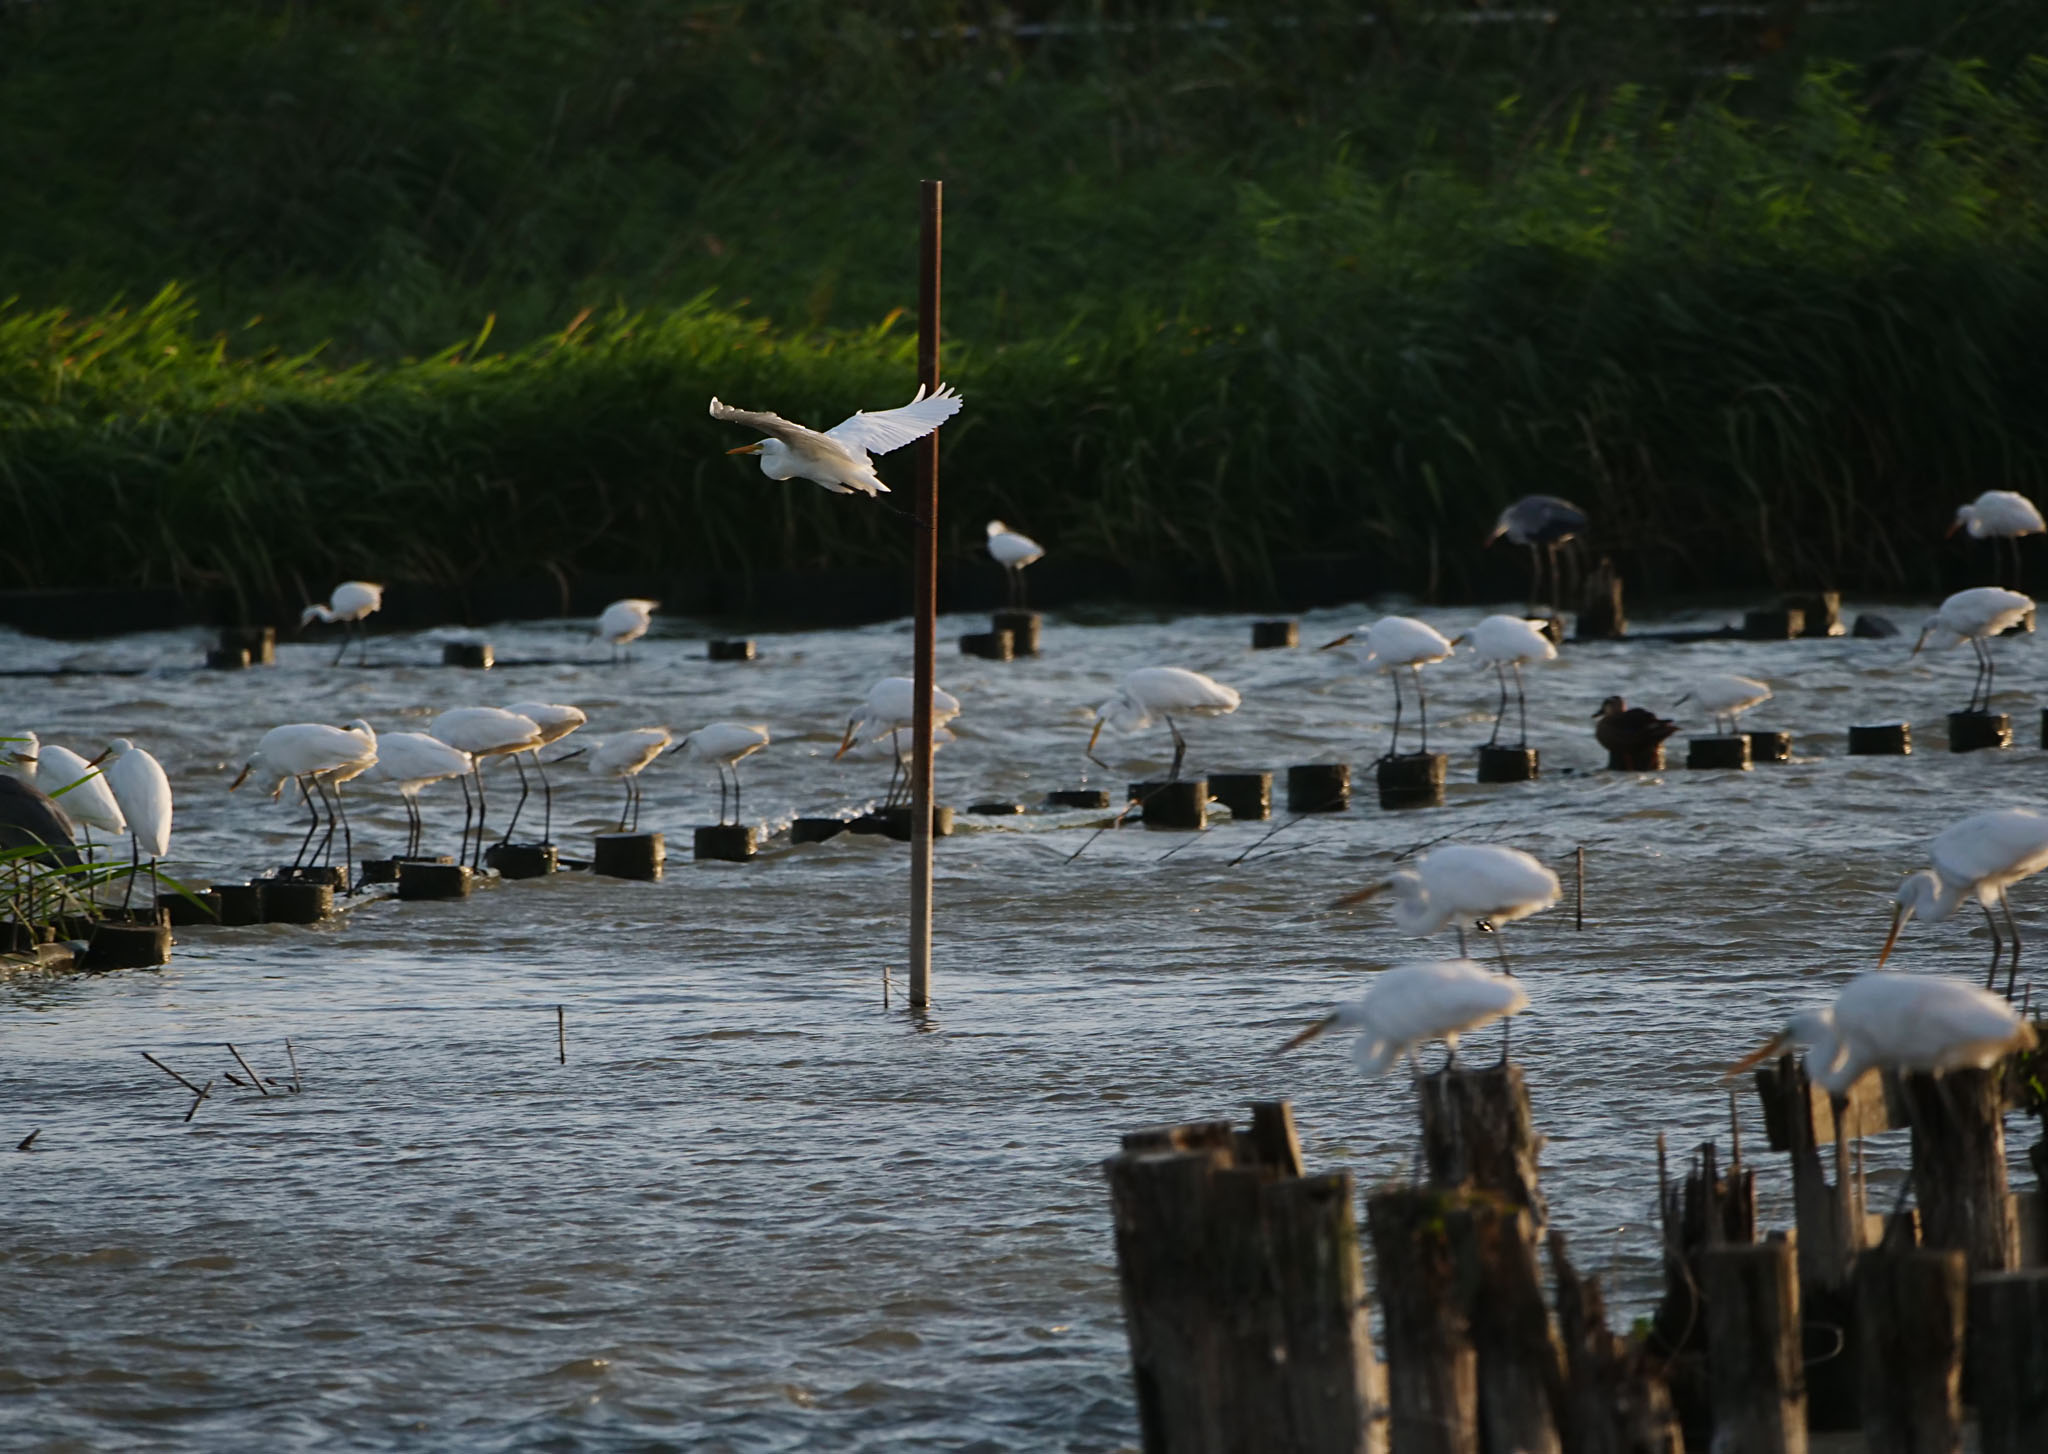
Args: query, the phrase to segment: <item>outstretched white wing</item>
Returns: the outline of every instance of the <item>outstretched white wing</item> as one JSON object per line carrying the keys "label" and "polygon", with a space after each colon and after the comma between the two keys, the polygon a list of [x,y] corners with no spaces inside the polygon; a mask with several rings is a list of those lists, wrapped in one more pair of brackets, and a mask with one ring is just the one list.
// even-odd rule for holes
{"label": "outstretched white wing", "polygon": [[887,453],[929,435],[960,410],[963,401],[950,387],[943,385],[928,397],[922,385],[909,404],[896,409],[873,412],[859,411],[825,434],[847,448],[872,454]]}
{"label": "outstretched white wing", "polygon": [[823,437],[818,432],[791,422],[772,412],[748,411],[724,404],[714,396],[710,402],[709,413],[712,418],[746,426],[765,436],[777,438],[794,447],[801,447],[805,441],[818,441]]}

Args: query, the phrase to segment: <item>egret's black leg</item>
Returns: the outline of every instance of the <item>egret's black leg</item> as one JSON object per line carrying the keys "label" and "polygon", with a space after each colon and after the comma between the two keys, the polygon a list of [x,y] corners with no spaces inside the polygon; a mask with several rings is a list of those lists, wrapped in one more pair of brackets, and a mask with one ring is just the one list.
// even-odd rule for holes
{"label": "egret's black leg", "polygon": [[305,777],[301,776],[294,779],[301,790],[303,800],[309,812],[309,826],[292,866],[295,871],[302,866],[313,837],[319,826],[320,820],[318,809],[314,805]]}
{"label": "egret's black leg", "polygon": [[477,802],[476,826],[472,862],[473,869],[481,870],[482,841],[486,831],[487,801],[481,777],[481,757],[473,758],[472,773],[475,783]]}
{"label": "egret's black leg", "polygon": [[1164,719],[1168,726],[1174,745],[1174,754],[1169,777],[1169,781],[1178,781],[1186,752],[1185,739],[1171,717],[1167,715]]}
{"label": "egret's black leg", "polygon": [[1391,740],[1387,755],[1389,759],[1398,756],[1398,742],[1402,711],[1402,697],[1398,672],[1389,672],[1388,674],[1393,686],[1396,699],[1396,706]]}
{"label": "egret's black leg", "polygon": [[1991,710],[1995,687],[1995,659],[1989,639],[1985,639],[1983,643],[1984,672],[1985,676],[1984,696],[1982,710],[1987,713]]}
{"label": "egret's black leg", "polygon": [[471,829],[472,809],[471,796],[467,774],[457,774],[457,780],[464,796],[464,821],[456,861],[458,865],[468,862],[469,838]]}
{"label": "egret's black leg", "polygon": [[1993,945],[1991,962],[1987,977],[1986,989],[1995,989],[2003,945],[1997,924],[1989,906],[1980,899],[1980,904]]}
{"label": "egret's black leg", "polygon": [[344,891],[352,894],[355,878],[355,864],[352,847],[352,836],[343,801],[343,784],[337,781],[334,786],[334,799],[336,811],[342,830],[344,841]]}
{"label": "egret's black leg", "polygon": [[2009,900],[2001,889],[2000,902],[2008,928],[2010,947],[2008,958],[2008,975],[2005,996],[2009,1002],[2014,998],[2021,943],[2020,934],[2010,908]]}
{"label": "egret's black leg", "polygon": [[335,657],[331,663],[331,667],[337,668],[342,664],[348,646],[351,642],[348,630],[345,628],[340,646]]}
{"label": "egret's black leg", "polygon": [[1455,930],[1458,940],[1460,958],[1467,958],[1467,952],[1464,926],[1461,922],[1455,925]]}
{"label": "egret's black leg", "polygon": [[1520,727],[1519,746],[1527,748],[1527,737],[1526,701],[1520,661],[1513,663]]}
{"label": "egret's black leg", "polygon": [[733,793],[733,821],[735,825],[741,823],[741,786],[737,763],[731,766]]}
{"label": "egret's black leg", "polygon": [[139,870],[139,840],[131,832],[131,869],[126,881],[121,907],[125,912],[130,906],[135,878]]}
{"label": "egret's black leg", "polygon": [[331,853],[332,840],[335,834],[337,822],[332,802],[327,793],[326,785],[318,775],[314,775],[312,781],[325,813],[326,829],[316,856],[319,861],[329,866],[332,862]]}
{"label": "egret's black leg", "polygon": [[543,844],[552,844],[552,830],[551,826],[552,816],[551,785],[545,771],[545,764],[536,750],[535,756],[536,770],[539,776],[543,790],[544,802],[544,821]]}
{"label": "egret's black leg", "polygon": [[1411,666],[1418,697],[1418,717],[1420,725],[1421,752],[1427,755],[1427,728],[1426,695],[1419,666]]}
{"label": "egret's black leg", "polygon": [[622,833],[626,832],[626,821],[631,802],[631,786],[630,779],[622,779],[622,785],[625,791],[625,799],[622,805],[622,810],[618,822],[616,831]]}
{"label": "egret's black leg", "polygon": [[1488,745],[1492,746],[1497,744],[1499,731],[1504,720],[1507,698],[1506,672],[1502,663],[1494,663],[1499,691],[1496,715]]}
{"label": "egret's black leg", "polygon": [[530,784],[524,771],[523,754],[513,754],[512,758],[521,784],[521,792],[501,842],[507,845],[511,843],[522,810],[530,794]]}

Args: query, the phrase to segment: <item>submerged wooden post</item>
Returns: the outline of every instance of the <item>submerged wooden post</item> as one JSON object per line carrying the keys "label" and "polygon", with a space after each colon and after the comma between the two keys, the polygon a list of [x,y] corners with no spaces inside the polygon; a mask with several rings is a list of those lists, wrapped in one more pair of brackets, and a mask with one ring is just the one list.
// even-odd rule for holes
{"label": "submerged wooden post", "polygon": [[1477,1411],[1482,1449],[1520,1454],[1562,1454],[1561,1428],[1566,1406],[1565,1376],[1560,1349],[1552,1334],[1535,1254],[1536,1240],[1530,1214],[1493,1194],[1464,1194],[1445,1219],[1456,1264],[1458,1291],[1465,1303],[1467,1324],[1477,1359]]}
{"label": "submerged wooden post", "polygon": [[1564,1430],[1566,1446],[1577,1454],[1684,1454],[1683,1435],[1659,1366],[1640,1344],[1612,1333],[1597,1277],[1580,1278],[1569,1258],[1564,1235],[1554,1232],[1547,1239],[1556,1288],[1559,1327],[1565,1349],[1567,1382]]}
{"label": "submerged wooden post", "polygon": [[1900,1088],[1911,1114],[1914,1193],[1926,1246],[1962,1250],[1972,1273],[2006,1271],[2018,1265],[2018,1229],[2008,1191],[2003,1130],[2003,1066],[1982,1070],[1954,1070],[1938,1076],[1922,1073],[1901,1076]]}
{"label": "submerged wooden post", "polygon": [[1960,1450],[1962,1373],[1966,1287],[1965,1257],[1955,1250],[1876,1248],[1859,1256],[1854,1274],[1859,1331],[1863,1425],[1868,1454],[1949,1454]]}
{"label": "submerged wooden post", "polygon": [[1478,1070],[1451,1069],[1419,1079],[1419,1096],[1425,1161],[1432,1181],[1448,1187],[1468,1187],[1493,1194],[1530,1213],[1532,1238],[1541,1239],[1547,1214],[1539,1188],[1537,1157],[1542,1142],[1535,1130],[1526,1083],[1520,1067],[1511,1062]]}
{"label": "submerged wooden post", "polygon": [[1165,1127],[1124,1136],[1122,1153],[1105,1163],[1115,1218],[1115,1239],[1143,1445],[1148,1454],[1242,1454],[1261,1449],[1291,1454],[1387,1454],[1383,1372],[1372,1353],[1349,1174],[1304,1177],[1287,1102],[1257,1104],[1249,1132],[1222,1121]]}
{"label": "submerged wooden post", "polygon": [[2031,1269],[2019,1272],[1980,1275],[1971,1282],[1968,1313],[1975,1396],[1979,1417],[1981,1454],[2035,1454],[2048,1449],[2048,1269]]}
{"label": "submerged wooden post", "polygon": [[1789,1242],[1776,1241],[1708,1247],[1700,1258],[1708,1321],[1707,1336],[1713,1447],[1753,1454],[1804,1454],[1807,1444],[1806,1400],[1795,1254]]}
{"label": "submerged wooden post", "polygon": [[1663,1139],[1659,1138],[1659,1212],[1663,1251],[1664,1292],[1652,1322],[1652,1345],[1668,1360],[1666,1377],[1674,1404],[1687,1431],[1703,1438],[1714,1424],[1709,1338],[1715,1321],[1704,1261],[1710,1251],[1729,1246],[1746,1246],[1755,1242],[1754,1175],[1737,1164],[1721,1175],[1715,1142],[1701,1144],[1682,1179],[1667,1174]]}
{"label": "submerged wooden post", "polygon": [[[912,826],[909,952],[909,1004],[912,1011],[927,1009],[930,1000],[933,860],[933,787],[932,698],[935,680],[938,430],[913,445],[916,469],[913,506],[915,515],[914,645],[910,814]],[[918,371],[920,383],[928,393],[940,388],[940,327],[943,182],[925,179],[921,184]]]}
{"label": "submerged wooden post", "polygon": [[1435,1189],[1393,1187],[1368,1195],[1367,1214],[1379,1297],[1384,1315],[1391,1454],[1481,1454],[1478,1408],[1478,1358],[1463,1301],[1457,1294],[1454,1260],[1446,1220],[1449,1197]]}

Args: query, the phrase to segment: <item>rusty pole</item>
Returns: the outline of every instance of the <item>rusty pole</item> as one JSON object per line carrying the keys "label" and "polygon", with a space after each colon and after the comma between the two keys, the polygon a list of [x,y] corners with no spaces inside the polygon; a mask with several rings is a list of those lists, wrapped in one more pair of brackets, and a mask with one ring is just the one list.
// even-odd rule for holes
{"label": "rusty pole", "polygon": [[[915,625],[911,784],[911,888],[909,954],[909,1005],[912,1011],[926,1010],[930,999],[933,855],[933,749],[932,698],[935,682],[935,644],[938,440],[936,431],[917,443],[915,486],[915,573],[913,595]],[[941,301],[942,181],[925,179],[921,184],[920,216],[918,375],[927,393],[940,387],[940,305]]]}

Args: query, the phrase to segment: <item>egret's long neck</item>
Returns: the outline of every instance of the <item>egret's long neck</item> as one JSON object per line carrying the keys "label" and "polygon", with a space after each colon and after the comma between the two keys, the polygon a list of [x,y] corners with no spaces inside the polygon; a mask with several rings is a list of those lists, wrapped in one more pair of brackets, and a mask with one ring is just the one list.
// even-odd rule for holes
{"label": "egret's long neck", "polygon": [[768,477],[778,480],[792,479],[796,472],[791,463],[790,451],[781,440],[771,439],[763,442],[759,456],[761,469]]}
{"label": "egret's long neck", "polygon": [[1432,906],[1427,890],[1418,875],[1404,872],[1392,875],[1388,882],[1395,899],[1392,915],[1395,925],[1402,933],[1417,937],[1425,937],[1442,929],[1449,921],[1449,913]]}
{"label": "egret's long neck", "polygon": [[1939,875],[1930,874],[1935,886],[1922,892],[1920,903],[1915,905],[1916,914],[1927,922],[1939,922],[1954,914],[1971,886],[1959,880],[1952,881]]}

